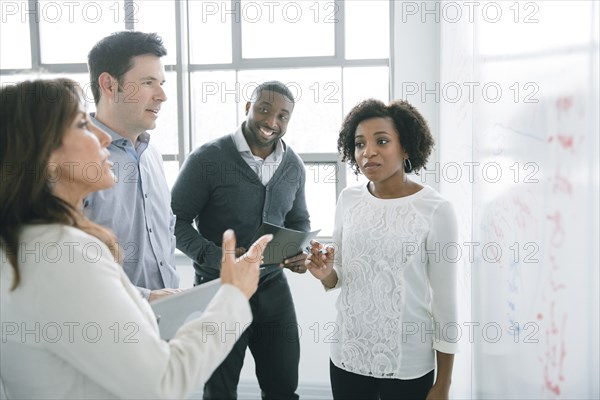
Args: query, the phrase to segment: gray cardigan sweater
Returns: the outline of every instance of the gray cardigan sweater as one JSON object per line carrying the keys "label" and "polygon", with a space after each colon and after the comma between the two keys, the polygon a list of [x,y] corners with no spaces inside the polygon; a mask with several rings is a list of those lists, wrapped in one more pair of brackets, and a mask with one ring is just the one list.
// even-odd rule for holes
{"label": "gray cardigan sweater", "polygon": [[[302,159],[287,145],[281,164],[265,187],[257,175],[240,156],[231,135],[226,135],[193,151],[185,161],[172,191],[172,209],[176,217],[175,235],[177,248],[193,260],[196,273],[196,283],[200,282],[199,278],[212,279],[218,277],[220,272],[222,234],[229,228],[234,229],[237,239],[237,245],[248,248],[255,233],[263,221],[301,231],[310,231],[310,225],[305,196],[305,171]],[[192,221],[196,223],[197,231],[192,225]]]}

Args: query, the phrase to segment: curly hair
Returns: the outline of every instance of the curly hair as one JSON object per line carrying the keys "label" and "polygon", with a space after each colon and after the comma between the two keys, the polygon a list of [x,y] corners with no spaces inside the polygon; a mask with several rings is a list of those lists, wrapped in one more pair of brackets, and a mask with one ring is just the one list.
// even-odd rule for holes
{"label": "curly hair", "polygon": [[393,122],[399,137],[401,146],[407,153],[410,160],[411,168],[404,167],[405,173],[415,172],[417,174],[420,169],[424,168],[433,147],[434,141],[427,123],[421,114],[409,103],[403,100],[392,101],[388,106],[376,99],[367,99],[357,104],[348,114],[343,121],[338,138],[338,149],[343,161],[347,161],[356,175],[360,173],[355,157],[355,133],[358,126],[362,121],[373,118],[390,118]]}

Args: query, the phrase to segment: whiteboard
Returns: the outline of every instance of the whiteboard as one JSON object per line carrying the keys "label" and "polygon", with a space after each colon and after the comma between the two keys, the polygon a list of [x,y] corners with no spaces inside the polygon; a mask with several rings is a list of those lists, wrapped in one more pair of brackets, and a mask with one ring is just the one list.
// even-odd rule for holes
{"label": "whiteboard", "polygon": [[[599,238],[598,218],[599,164],[598,1],[539,1],[535,2],[488,2],[500,7],[503,17],[492,22],[490,16],[475,12],[473,21],[441,19],[440,68],[442,93],[440,104],[440,190],[455,203],[461,224],[461,237],[469,287],[470,316],[461,323],[462,337],[472,361],[471,386],[473,398],[565,398],[600,399],[598,361]],[[465,95],[458,97],[454,88],[473,89],[473,99]],[[461,166],[462,179],[457,179],[455,165]]]}

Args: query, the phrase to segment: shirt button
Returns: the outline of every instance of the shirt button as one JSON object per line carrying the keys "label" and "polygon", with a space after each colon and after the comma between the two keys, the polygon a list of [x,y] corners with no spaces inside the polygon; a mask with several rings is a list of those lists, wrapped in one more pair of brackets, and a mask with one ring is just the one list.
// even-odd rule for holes
{"label": "shirt button", "polygon": [[149,228],[149,232],[152,233],[152,228]]}
{"label": "shirt button", "polygon": [[144,195],[146,199],[147,197],[148,199],[148,194],[147,193]]}
{"label": "shirt button", "polygon": [[160,264],[158,265],[163,266],[164,263],[162,261],[158,263]]}

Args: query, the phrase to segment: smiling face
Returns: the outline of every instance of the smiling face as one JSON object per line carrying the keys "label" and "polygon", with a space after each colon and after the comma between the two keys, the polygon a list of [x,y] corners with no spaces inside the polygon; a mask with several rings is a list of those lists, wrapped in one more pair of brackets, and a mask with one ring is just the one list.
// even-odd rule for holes
{"label": "smiling face", "polygon": [[60,197],[76,205],[78,201],[91,192],[112,187],[116,181],[111,169],[112,163],[108,159],[110,154],[106,147],[112,142],[110,136],[91,122],[86,112],[80,110],[65,132],[60,147],[53,151],[49,160],[48,169],[53,175],[50,180],[54,185],[54,192]]}
{"label": "smiling face", "polygon": [[145,131],[154,129],[162,103],[167,100],[163,85],[165,81],[164,68],[160,57],[150,54],[132,57],[132,67],[127,71],[119,83],[107,73],[101,74],[99,80],[103,88],[102,96],[107,96],[109,107],[107,115],[99,109],[97,117],[104,123],[122,136],[130,138],[135,138]]}
{"label": "smiling face", "polygon": [[288,123],[293,111],[294,103],[285,96],[277,92],[266,90],[262,90],[260,96],[253,102],[246,103],[246,113],[247,117],[243,132],[247,142],[254,154],[263,158],[267,156],[274,150],[277,140],[284,136],[286,132]]}
{"label": "smiling face", "polygon": [[354,154],[356,162],[361,172],[371,181],[377,183],[384,183],[398,179],[403,182],[404,176],[403,161],[406,157],[406,153],[400,143],[399,135],[391,118],[383,118],[377,117],[365,120],[359,123],[356,129],[355,136],[355,147]]}

